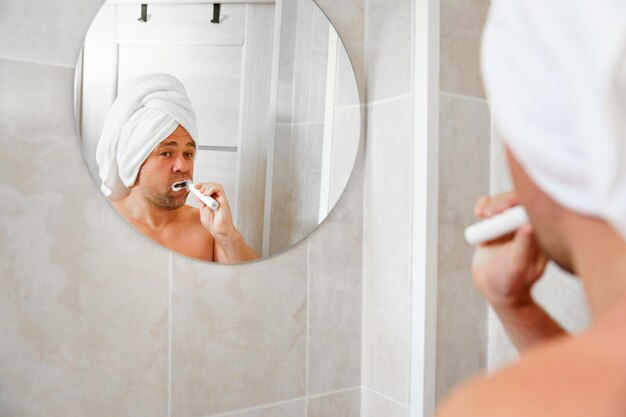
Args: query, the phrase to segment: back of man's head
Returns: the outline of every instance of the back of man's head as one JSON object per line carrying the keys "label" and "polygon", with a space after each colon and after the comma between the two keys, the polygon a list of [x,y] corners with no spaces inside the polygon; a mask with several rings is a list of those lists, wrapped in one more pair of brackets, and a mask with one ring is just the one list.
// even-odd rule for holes
{"label": "back of man's head", "polygon": [[490,102],[495,126],[511,154],[510,165],[520,200],[526,207],[544,249],[558,262],[571,269],[571,261],[565,240],[571,231],[570,220],[587,218],[601,220],[626,242],[626,1],[600,0],[591,6],[587,0],[555,0],[548,2],[541,0],[494,0],[484,35],[482,55],[484,82]]}

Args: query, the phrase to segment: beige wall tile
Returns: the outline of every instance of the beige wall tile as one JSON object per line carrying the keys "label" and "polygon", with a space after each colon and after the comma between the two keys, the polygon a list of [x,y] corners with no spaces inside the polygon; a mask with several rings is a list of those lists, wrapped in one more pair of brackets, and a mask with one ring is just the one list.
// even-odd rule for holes
{"label": "beige wall tile", "polygon": [[[72,101],[74,71],[71,69],[24,63],[10,60],[0,59],[0,119],[3,129],[0,135],[11,133],[27,138],[33,134],[47,132],[58,134],[71,135],[75,134]],[[75,144],[77,148],[79,143],[77,138]]]}
{"label": "beige wall tile", "polygon": [[233,413],[222,417],[306,417],[306,401],[303,399],[299,399],[291,402],[275,405],[263,406],[256,409]]}
{"label": "beige wall tile", "polygon": [[309,0],[298,0],[298,20],[297,24],[293,89],[293,119],[294,123],[323,122],[324,118],[325,95],[326,87],[328,52],[329,21],[317,6]]}
{"label": "beige wall tile", "polygon": [[362,191],[363,173],[362,159],[359,159],[345,193],[326,219],[309,238],[309,312],[308,395],[317,394],[361,385],[361,321],[362,273],[362,219],[363,195]]}
{"label": "beige wall tile", "polygon": [[298,7],[299,1],[295,0],[283,1],[281,24],[281,30],[278,80],[277,95],[277,123],[292,123],[293,113],[293,87],[294,65],[296,49],[298,14]]}
{"label": "beige wall tile", "polygon": [[413,92],[411,69],[412,65],[412,36],[411,25],[412,5],[410,0],[389,1],[385,0],[370,0],[367,4],[367,27],[366,36],[367,98],[369,103]]}
{"label": "beige wall tile", "polygon": [[318,397],[309,398],[308,403],[308,417],[360,417],[360,396],[361,388],[357,388],[349,390]]}
{"label": "beige wall tile", "polygon": [[358,107],[362,101],[359,96],[359,92],[355,70],[353,66],[347,51],[343,45],[339,45],[337,57],[337,69],[335,81],[335,87],[336,89],[334,103],[335,107]]}
{"label": "beige wall tile", "polygon": [[302,244],[282,255],[265,261],[236,266],[226,266],[193,261],[179,256],[174,257],[173,273],[172,342],[172,416],[177,417],[201,416],[286,400],[304,395],[305,387],[306,289],[306,244]]}
{"label": "beige wall tile", "polygon": [[446,0],[441,2],[440,63],[440,83],[442,91],[476,97],[485,97],[480,74],[480,44],[482,32],[491,0]]}
{"label": "beige wall tile", "polygon": [[272,205],[270,239],[270,255],[277,254],[291,247],[302,239],[305,184],[306,176],[305,169],[308,125],[291,126],[287,125],[279,125],[276,130],[275,151],[272,197]]}
{"label": "beige wall tile", "polygon": [[363,319],[363,385],[403,403],[408,404],[410,359],[409,355],[410,285],[411,202],[412,168],[412,97],[406,97],[368,106],[369,129],[366,160],[364,224]]}
{"label": "beige wall tile", "polygon": [[319,224],[319,212],[320,202],[322,161],[323,157],[324,123],[313,123],[306,126],[306,142],[304,166],[300,168],[306,172],[302,186],[303,196],[302,215],[302,237],[304,238],[310,234]]}
{"label": "beige wall tile", "polygon": [[360,369],[361,353],[359,323],[355,322],[350,326],[339,328],[328,326],[309,326],[309,333],[308,366],[309,374],[309,394],[317,394],[325,392],[329,389],[335,390],[358,385],[360,381]]}
{"label": "beige wall tile", "polygon": [[505,153],[505,146],[492,125],[491,140],[490,167],[490,189],[491,193],[497,193],[506,192],[512,190],[513,186],[509,171]]}
{"label": "beige wall tile", "polygon": [[362,389],[361,396],[362,396],[361,413],[361,417],[409,417],[409,407],[398,403],[368,389]]}
{"label": "beige wall tile", "polygon": [[323,122],[325,115],[326,87],[328,83],[328,74],[327,74],[329,51],[329,40],[330,30],[334,31],[328,19],[319,8],[315,7],[313,16],[312,33],[313,39],[312,46],[311,69],[309,92],[308,115],[307,122]]}
{"label": "beige wall tile", "polygon": [[340,108],[334,110],[332,151],[331,160],[329,207],[334,207],[336,203],[342,195],[354,170],[359,158],[362,157],[362,150],[364,146],[365,130],[365,107],[356,106]]}
{"label": "beige wall tile", "polygon": [[469,100],[440,95],[440,147],[439,236],[437,354],[437,400],[441,399],[460,381],[484,368],[486,355],[486,324],[487,316],[486,303],[474,287],[470,272],[472,248],[463,241],[463,229],[474,221],[474,204],[479,196],[489,194],[490,120],[489,111],[486,103],[479,100]]}
{"label": "beige wall tile", "polygon": [[328,17],[345,45],[355,70],[361,98],[365,100],[365,87],[366,83],[365,72],[365,57],[364,53],[365,39],[365,0],[314,0]]}
{"label": "beige wall tile", "polygon": [[362,286],[362,215],[363,197],[361,185],[363,181],[363,166],[361,161],[356,166],[345,193],[322,225],[311,235],[309,245],[309,367],[308,384],[309,394],[316,394],[361,385],[361,308]]}
{"label": "beige wall tile", "polygon": [[[129,227],[102,196],[88,173],[72,130],[71,112],[73,71],[37,65],[14,63],[3,61],[0,95],[3,111],[0,127],[0,143],[4,150],[0,167],[0,254],[0,332],[4,335],[0,340],[0,415],[39,416],[100,416],[167,415],[167,329],[168,253]],[[28,101],[34,110],[27,109]]]}
{"label": "beige wall tile", "polygon": [[91,0],[76,2],[72,2],[64,0],[35,0],[24,3],[20,2],[3,1],[0,7],[0,57],[18,60],[38,62],[53,65],[72,67],[76,64],[85,35],[91,21],[104,1],[100,0]]}

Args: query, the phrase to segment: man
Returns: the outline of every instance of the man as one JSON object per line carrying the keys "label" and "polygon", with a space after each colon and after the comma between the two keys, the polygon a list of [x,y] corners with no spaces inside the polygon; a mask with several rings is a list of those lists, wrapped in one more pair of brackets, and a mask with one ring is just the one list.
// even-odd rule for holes
{"label": "man", "polygon": [[186,180],[192,180],[196,148],[197,128],[191,103],[182,84],[173,76],[165,74],[146,74],[136,79],[129,90],[118,97],[108,114],[98,146],[97,157],[103,192],[112,202],[114,206],[132,225],[157,242],[187,256],[209,261],[233,263],[257,259],[256,255],[233,224],[230,207],[222,186],[218,183],[196,184],[196,188],[219,203],[219,207],[214,211],[194,196],[200,209],[185,205],[189,190],[173,191],[172,184]]}
{"label": "man", "polygon": [[[601,0],[592,3],[582,0],[497,0],[493,4],[483,41],[483,70],[495,124],[503,137],[515,192],[479,200],[476,206],[477,217],[489,217],[517,204],[524,206],[532,223],[510,235],[478,247],[475,252],[472,272],[476,286],[490,302],[522,356],[520,361],[491,376],[475,379],[459,389],[438,408],[439,417],[470,416],[582,416],[587,417],[626,416],[626,133],[624,129],[626,90],[626,2]],[[583,283],[592,318],[592,325],[579,335],[569,335],[532,299],[531,288],[544,272],[548,259],[579,276]]]}

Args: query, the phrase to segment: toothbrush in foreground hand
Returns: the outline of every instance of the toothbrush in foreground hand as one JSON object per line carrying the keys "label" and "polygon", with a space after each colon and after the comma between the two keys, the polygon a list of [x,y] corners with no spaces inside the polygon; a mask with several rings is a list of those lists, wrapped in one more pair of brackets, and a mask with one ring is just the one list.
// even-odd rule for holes
{"label": "toothbrush in foreground hand", "polygon": [[522,226],[529,223],[529,219],[525,210],[522,206],[516,206],[494,216],[469,226],[465,230],[465,240],[472,245],[478,245],[506,235],[513,232]]}
{"label": "toothbrush in foreground hand", "polygon": [[195,187],[191,180],[182,181],[172,184],[172,190],[177,192],[182,190],[186,188],[194,195],[197,197],[205,204],[210,208],[215,211],[219,208],[219,203],[214,199],[202,193],[197,189]]}

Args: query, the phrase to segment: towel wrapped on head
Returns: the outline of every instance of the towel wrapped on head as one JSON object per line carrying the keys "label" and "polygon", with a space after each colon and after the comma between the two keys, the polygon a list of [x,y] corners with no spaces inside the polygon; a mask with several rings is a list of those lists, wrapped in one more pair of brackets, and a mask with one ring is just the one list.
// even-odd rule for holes
{"label": "towel wrapped on head", "polygon": [[194,141],[198,142],[198,130],[194,110],[184,87],[178,79],[168,74],[145,74],[132,81],[127,91],[122,91],[108,112],[98,144],[96,158],[102,183],[101,190],[110,200],[117,200],[129,194],[135,182],[141,166],[157,145],[169,136],[180,125],[186,130]]}
{"label": "towel wrapped on head", "polygon": [[522,166],[539,187],[561,205],[573,211],[605,220],[626,240],[626,0],[494,0],[485,30],[482,48],[482,69],[495,127]]}

